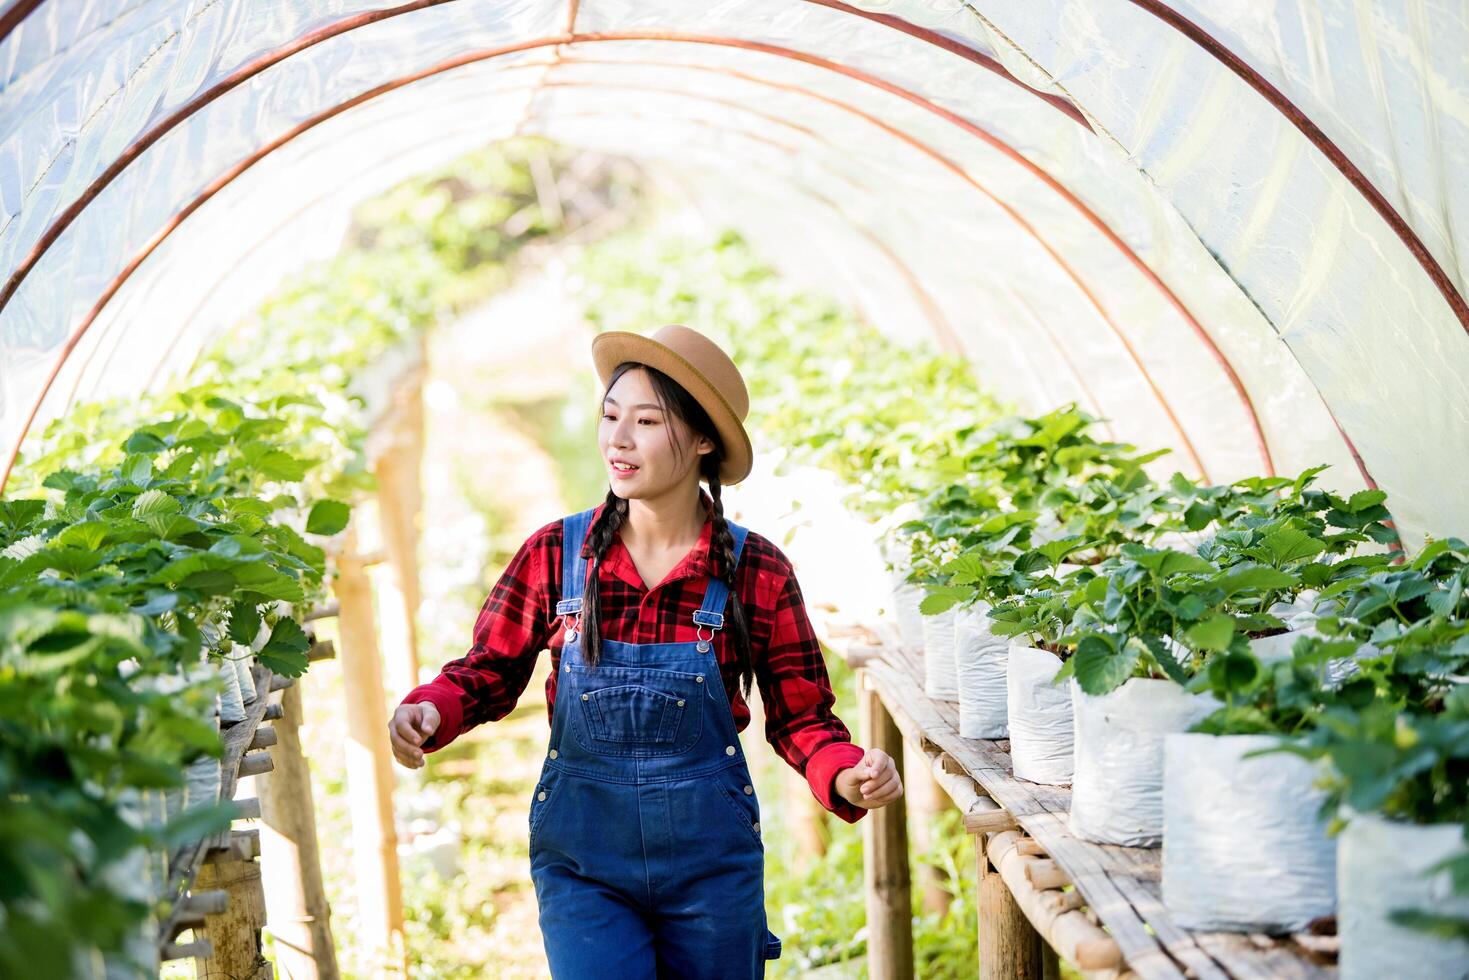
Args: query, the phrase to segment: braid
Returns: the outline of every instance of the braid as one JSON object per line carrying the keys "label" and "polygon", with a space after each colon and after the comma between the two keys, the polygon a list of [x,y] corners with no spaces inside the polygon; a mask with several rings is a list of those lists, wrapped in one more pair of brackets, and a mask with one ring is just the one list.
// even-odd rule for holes
{"label": "braid", "polygon": [[724,515],[718,471],[720,463],[715,452],[704,457],[701,467],[708,484],[713,506],[713,524],[710,549],[718,556],[715,565],[718,576],[729,588],[729,617],[733,630],[736,657],[743,693],[748,699],[753,681],[753,668],[749,632],[744,608],[735,587],[734,573],[735,569],[734,540]]}
{"label": "braid", "polygon": [[[614,493],[609,487],[604,507],[589,530],[583,556],[591,558],[589,574],[583,601],[582,622],[582,646],[584,659],[590,667],[598,664],[600,653],[600,636],[599,567],[615,535],[626,519],[628,511],[628,502]],[[574,543],[565,542],[562,547],[575,546]],[[569,583],[564,583],[562,588],[569,588]]]}

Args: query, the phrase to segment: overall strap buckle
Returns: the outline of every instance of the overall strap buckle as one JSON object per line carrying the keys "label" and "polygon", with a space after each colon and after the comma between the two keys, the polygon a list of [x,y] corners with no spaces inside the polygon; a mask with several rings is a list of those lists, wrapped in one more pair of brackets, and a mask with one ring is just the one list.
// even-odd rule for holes
{"label": "overall strap buckle", "polygon": [[575,641],[581,630],[582,596],[588,571],[588,562],[581,554],[596,508],[591,508],[563,518],[562,565],[562,591],[564,598],[557,601],[556,612],[558,617],[575,617],[567,623],[565,642]]}
{"label": "overall strap buckle", "polygon": [[581,597],[558,600],[556,607],[557,616],[566,619],[566,633],[565,637],[568,642],[575,640],[580,631],[582,606],[583,602]]}
{"label": "overall strap buckle", "polygon": [[[722,629],[724,620],[723,614],[700,609],[693,613],[692,618],[696,625],[697,648],[699,652],[704,653],[710,650],[714,633]],[[709,635],[705,636],[704,631],[707,627]]]}

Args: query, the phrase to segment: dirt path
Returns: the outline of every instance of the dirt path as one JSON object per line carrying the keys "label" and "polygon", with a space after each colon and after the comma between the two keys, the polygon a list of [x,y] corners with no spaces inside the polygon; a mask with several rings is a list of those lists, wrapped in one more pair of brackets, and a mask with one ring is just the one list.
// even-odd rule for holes
{"label": "dirt path", "polygon": [[[560,303],[555,276],[532,275],[436,335],[430,351],[425,479],[425,534],[422,546],[426,596],[434,596],[423,611],[425,673],[433,674],[445,660],[464,655],[478,609],[514,550],[537,528],[567,512],[558,466],[523,420],[523,408],[559,400],[566,392],[565,350],[582,325]],[[460,893],[461,922],[441,922],[435,932],[451,937],[448,947],[425,956],[425,967],[436,960],[447,973],[512,978],[547,976],[526,849],[528,808],[549,733],[543,693],[549,659],[544,657],[514,712],[504,720],[480,726],[440,753],[426,771],[426,783],[444,795],[443,820],[456,821],[462,842],[459,875],[441,886]]]}
{"label": "dirt path", "polygon": [[[564,364],[568,349],[585,350],[584,327],[564,306],[554,277],[532,276],[461,319],[440,329],[431,340],[425,397],[426,431],[420,549],[423,602],[419,615],[421,680],[429,680],[444,662],[465,655],[480,606],[515,549],[535,529],[567,512],[559,467],[537,440],[538,429],[526,419],[563,397],[573,374]],[[395,804],[410,968],[414,978],[547,977],[526,848],[528,807],[549,733],[544,695],[545,657],[511,716],[468,732],[417,772],[396,767]],[[342,976],[378,980],[383,970],[364,956],[354,894],[350,815],[345,794],[345,717],[338,664],[326,660],[314,665],[303,683],[308,719],[302,730],[303,745],[312,769],[322,860]],[[387,691],[389,711],[406,691]]]}

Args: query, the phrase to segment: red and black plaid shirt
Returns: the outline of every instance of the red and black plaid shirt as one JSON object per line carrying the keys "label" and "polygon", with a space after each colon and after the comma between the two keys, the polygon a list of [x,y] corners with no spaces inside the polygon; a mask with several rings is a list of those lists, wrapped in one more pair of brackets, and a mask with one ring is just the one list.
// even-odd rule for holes
{"label": "red and black plaid shirt", "polygon": [[[834,698],[824,660],[789,559],[768,538],[749,532],[735,574],[735,589],[743,603],[750,634],[755,677],[766,713],[766,737],[779,756],[804,776],[821,805],[850,823],[866,813],[834,792],[836,772],[859,763],[864,753],[833,712]],[[443,747],[468,728],[507,716],[525,689],[540,651],[550,649],[553,667],[546,684],[548,718],[553,710],[564,626],[554,609],[561,592],[563,534],[560,520],[542,526],[521,546],[484,603],[474,629],[472,645],[464,657],[445,663],[438,677],[410,692],[400,703],[433,702],[441,717],[441,727],[421,746],[427,753]],[[629,643],[695,642],[692,614],[700,606],[712,569],[710,551],[713,523],[707,516],[700,540],[660,584],[648,590],[621,540],[616,534],[598,571],[602,638]],[[714,643],[737,730],[742,731],[751,720],[750,708],[739,691],[738,669],[728,628],[716,633]],[[706,509],[713,503],[701,488]]]}

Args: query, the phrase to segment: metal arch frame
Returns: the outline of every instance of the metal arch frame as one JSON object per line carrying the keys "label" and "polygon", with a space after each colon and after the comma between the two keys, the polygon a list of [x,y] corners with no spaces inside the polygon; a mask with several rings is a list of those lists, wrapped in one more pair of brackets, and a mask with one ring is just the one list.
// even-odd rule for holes
{"label": "metal arch frame", "polygon": [[1438,261],[1410,225],[1347,154],[1294,102],[1263,75],[1201,26],[1157,0],[1127,0],[1133,5],[1166,24],[1193,42],[1248,85],[1300,132],[1359,193],[1406,247],[1433,283],[1465,331],[1469,334],[1469,305]]}
{"label": "metal arch frame", "polygon": [[[99,192],[147,148],[201,108],[274,65],[310,47],[365,26],[457,0],[411,0],[398,6],[348,16],[302,35],[243,64],[130,143],[47,228],[0,289],[0,312],[6,307],[20,283],[43,254]],[[1090,129],[1083,116],[1065,99],[1039,92],[1018,80],[992,58],[935,33],[893,17],[859,10],[837,0],[802,0],[807,2],[878,23],[959,55],[1040,98]],[[30,13],[41,6],[46,0],[22,0],[21,6],[30,5],[10,23],[0,22],[0,43]],[[555,45],[558,54],[562,43],[571,43],[579,0],[569,0],[564,38]]]}
{"label": "metal arch frame", "polygon": [[[797,189],[825,206],[864,240],[871,244],[896,266],[900,279],[914,293],[917,306],[931,323],[941,346],[953,353],[962,353],[962,345],[947,318],[912,269],[868,228],[855,220],[837,202],[797,183]],[[729,100],[717,99],[685,91],[642,87],[650,91],[713,102],[752,113],[774,124],[794,128],[820,143],[829,145],[819,134],[793,123]],[[320,202],[327,195],[319,195],[296,209],[284,221],[277,223],[276,230]],[[158,368],[177,345],[184,332],[181,328],[164,347],[164,353],[149,379],[156,378]],[[543,86],[540,82],[498,89],[495,94],[539,91]],[[67,398],[67,408],[75,400],[86,365],[84,362]],[[546,82],[544,87],[589,88],[591,83],[566,82]],[[523,63],[506,66],[501,71],[549,67],[541,63]],[[767,144],[788,152],[796,151],[772,140],[764,140]],[[742,130],[741,137],[760,140],[757,135]],[[472,131],[473,126],[454,131],[460,133]],[[95,346],[88,354],[88,361],[99,347]],[[617,64],[647,64],[628,61]],[[248,255],[257,245],[247,250]],[[632,86],[616,86],[626,89]]]}
{"label": "metal arch frame", "polygon": [[[712,36],[663,31],[625,31],[549,37],[513,43],[455,57],[361,93],[294,126],[224,172],[168,223],[108,286],[63,347],[22,428],[22,437],[32,424],[64,361],[121,285],[172,230],[224,186],[275,149],[309,129],[361,103],[418,80],[468,64],[525,50],[555,45],[626,40],[653,40],[707,44],[766,53],[813,65],[870,84],[936,114],[1003,153],[1064,198],[1125,255],[1146,279],[1159,287],[1195,329],[1233,381],[1250,416],[1267,467],[1273,470],[1255,409],[1223,354],[1173,293],[1109,227],[1068,189],[1001,139],[956,114],[894,84],[823,58],[775,45]],[[1192,462],[1206,480],[1209,476],[1190,438],[1134,348],[1081,277],[1015,208],[980,184],[967,171],[919,139],[845,102],[798,87],[781,85],[856,115],[935,160],[990,199],[1047,252],[1118,338],[1171,422]],[[156,128],[124,152],[124,157],[136,157],[138,142],[156,142],[163,134]],[[0,484],[2,490],[20,448],[17,440]],[[170,118],[179,119],[189,107]]]}
{"label": "metal arch frame", "polygon": [[[1008,144],[964,118],[898,86],[861,71],[794,50],[756,42],[669,32],[631,31],[580,35],[572,34],[509,46],[500,53],[534,47],[605,40],[676,40],[720,45],[760,51],[797,60],[839,73],[885,90],[936,114],[976,136],[1021,165],[1075,207],[1132,262],[1137,269],[1162,292],[1209,349],[1234,386],[1251,419],[1257,444],[1267,469],[1273,471],[1269,449],[1252,402],[1232,367],[1212,339],[1172,291],[1096,214],[1047,172],[1024,157]],[[417,0],[400,7],[354,17],[295,39],[278,51],[255,60],[189,103],[128,147],[124,152],[48,230],[0,294],[0,307],[12,296],[16,287],[37,258],[98,192],[146,148],[185,118],[245,79],[298,50],[346,30],[402,13],[448,2],[453,0]],[[1186,434],[1159,391],[1144,369],[1144,373],[1200,470],[1204,470]],[[1073,270],[1062,262],[1062,266],[1104,316],[1104,312]],[[921,149],[931,149],[905,133],[888,127],[890,131]],[[989,196],[1024,225],[1016,212],[997,197]],[[39,407],[39,401],[24,425],[22,436],[29,428]],[[906,31],[935,44],[920,28]],[[63,352],[63,360],[75,344],[75,334]],[[364,96],[360,96],[338,107],[336,111],[349,107]],[[893,27],[893,18],[872,18]],[[827,4],[834,9],[850,11],[845,5]],[[452,67],[463,59],[452,59],[443,68]],[[116,291],[114,282],[103,301]],[[1041,241],[1034,228],[1026,228]],[[13,452],[6,476],[16,456]],[[946,50],[953,47],[952,42],[945,42]],[[45,388],[54,381],[55,370]],[[124,272],[130,275],[136,263]],[[1129,353],[1138,361],[1129,344]],[[380,90],[364,93],[368,97]],[[316,121],[336,112],[330,111]],[[569,19],[575,17],[574,6]]]}
{"label": "metal arch frame", "polygon": [[10,7],[0,14],[0,43],[35,10],[46,0],[17,0]]}
{"label": "metal arch frame", "polygon": [[[764,51],[838,72],[880,88],[939,115],[985,141],[1032,173],[1082,213],[1159,290],[1208,349],[1227,377],[1249,416],[1257,448],[1267,473],[1274,473],[1274,463],[1254,404],[1231,364],[1203,327],[1177,296],[1103,220],[1070,191],[1008,144],[971,122],[916,94],[864,72],[788,48],[732,38],[677,34],[673,32],[612,32],[578,35],[570,31],[576,17],[577,0],[570,0],[567,18],[568,33],[563,37],[539,41],[535,46],[554,44],[557,51],[565,44],[594,40],[684,40]],[[171,115],[132,143],[47,229],[0,292],[0,311],[5,307],[32,266],[94,197],[148,147],[194,112],[257,73],[305,48],[361,26],[452,1],[448,0],[415,0],[400,6],[354,16],[313,31],[243,66]],[[1169,418],[1199,472],[1206,476],[1206,467],[1159,388],[1141,364],[1136,352],[1076,274],[1010,206],[982,188],[978,188],[1021,223],[1052,255],[1116,334]],[[862,17],[959,54],[1038,96],[1044,96],[1016,79],[987,56],[939,35],[887,15],[871,15],[833,0],[808,0],[841,12]],[[925,145],[903,133],[884,126],[900,138],[927,151]],[[39,407],[37,403],[26,420],[22,435],[30,428]],[[1053,97],[1046,97],[1047,103],[1057,107],[1070,105]],[[4,477],[0,479],[1,490],[16,457],[13,452]],[[953,166],[954,171],[972,182],[960,167]],[[69,354],[73,345],[70,341],[62,355]],[[1078,118],[1068,111],[1069,118]]]}
{"label": "metal arch frame", "polygon": [[[1231,70],[1291,122],[1363,196],[1420,263],[1463,326],[1469,332],[1469,306],[1417,234],[1353,162],[1306,113],[1259,72],[1197,24],[1157,0],[1130,0],[1134,5],[1177,30]],[[968,59],[1033,92],[1085,126],[1086,122],[1070,103],[1024,85],[990,57],[929,30],[915,26],[892,16],[858,10],[836,0],[805,0],[839,11],[864,18],[903,32]],[[0,16],[0,42],[4,39],[45,0],[18,0]],[[381,11],[353,19],[376,19],[450,0],[421,0],[390,11]],[[1368,485],[1376,485],[1344,430],[1342,436]],[[569,0],[568,34],[575,19],[577,0]],[[1,309],[12,286],[7,283],[6,292],[0,294]],[[339,23],[332,28],[351,29],[355,24]]]}
{"label": "metal arch frame", "polygon": [[[778,54],[841,73],[896,94],[981,138],[1043,181],[1086,217],[1165,297],[1209,351],[1230,382],[1249,417],[1256,446],[1267,474],[1274,474],[1273,459],[1252,399],[1232,366],[1207,331],[1166,284],[1112,229],[1055,178],[988,131],[920,96],[866,73],[791,49],[751,41],[690,35],[686,39]],[[37,259],[101,189],[146,148],[187,117],[244,80],[300,50],[358,27],[454,0],[414,0],[398,7],[356,15],[315,30],[243,66],[133,142],[43,234],[0,292],[0,312]],[[1069,104],[1022,84],[992,58],[927,29],[917,27],[894,17],[861,11],[834,0],[806,0],[840,12],[861,17],[965,57],[1060,108]],[[1201,474],[1207,471],[1178,419],[1120,331],[1108,320],[1159,401]],[[573,33],[579,0],[569,0],[565,36],[536,45],[554,44],[558,56],[562,44],[588,39],[650,35],[649,40],[667,32],[617,32],[607,35]],[[1106,320],[1106,315],[1069,266],[1062,265]],[[1068,117],[1079,118],[1079,113],[1067,112]],[[27,431],[35,415],[25,423]]]}

